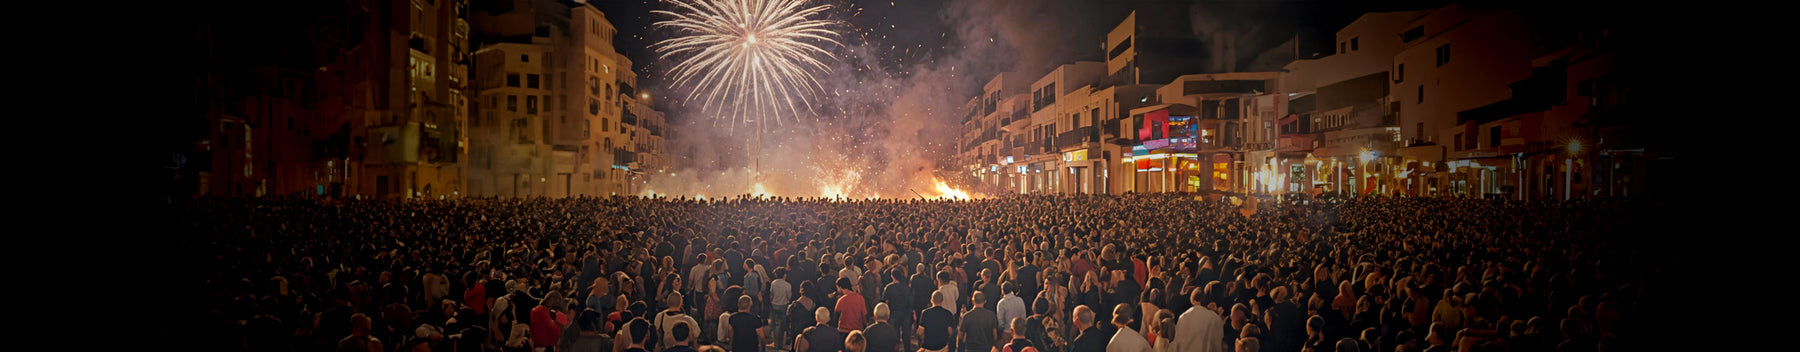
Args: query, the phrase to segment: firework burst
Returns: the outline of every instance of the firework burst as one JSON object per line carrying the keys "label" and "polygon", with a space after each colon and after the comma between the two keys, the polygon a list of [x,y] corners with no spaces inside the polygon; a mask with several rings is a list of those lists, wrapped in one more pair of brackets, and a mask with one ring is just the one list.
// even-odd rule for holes
{"label": "firework burst", "polygon": [[674,29],[675,37],[658,42],[655,46],[662,59],[675,61],[671,73],[674,84],[691,88],[686,101],[701,103],[703,112],[724,119],[749,123],[767,119],[779,120],[783,114],[797,118],[804,112],[812,113],[814,95],[825,90],[814,77],[814,72],[830,72],[824,61],[834,56],[822,46],[841,45],[831,29],[838,22],[819,18],[833,7],[826,5],[810,5],[808,0],[672,0],[676,11],[654,11],[669,18],[655,23],[655,27]]}

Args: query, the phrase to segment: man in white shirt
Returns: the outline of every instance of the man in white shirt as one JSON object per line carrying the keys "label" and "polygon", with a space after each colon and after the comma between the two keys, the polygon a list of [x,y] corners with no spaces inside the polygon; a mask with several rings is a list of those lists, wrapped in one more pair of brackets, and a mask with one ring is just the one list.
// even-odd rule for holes
{"label": "man in white shirt", "polygon": [[998,303],[996,309],[996,315],[998,320],[1001,324],[999,326],[1003,337],[1004,336],[1011,333],[1010,327],[1014,318],[1026,317],[1027,313],[1026,308],[1022,298],[1017,295],[1017,287],[1011,282],[1005,282],[1001,284],[1001,289],[1004,294],[1003,298]]}
{"label": "man in white shirt", "polygon": [[1217,303],[1212,301],[1210,294],[1220,286],[1216,281],[1206,285],[1204,289],[1194,289],[1191,295],[1191,300],[1193,307],[1180,315],[1177,320],[1176,333],[1171,338],[1171,342],[1176,351],[1191,352],[1222,352],[1226,351],[1223,344],[1224,334],[1224,322],[1219,312]]}
{"label": "man in white shirt", "polygon": [[670,307],[666,310],[658,313],[653,321],[653,326],[661,337],[661,348],[665,349],[675,346],[677,341],[673,329],[676,323],[686,323],[690,327],[699,326],[698,322],[690,316],[686,315],[682,308],[681,303],[684,297],[680,292],[668,294],[666,304]]}
{"label": "man in white shirt", "polygon": [[943,292],[945,299],[944,308],[948,310],[954,315],[960,314],[956,303],[959,297],[958,286],[949,273],[944,271],[939,271],[936,275],[937,278],[938,290]]}
{"label": "man in white shirt", "polygon": [[1107,345],[1106,352],[1152,352],[1151,345],[1144,335],[1130,327],[1133,311],[1137,310],[1129,303],[1122,303],[1115,308],[1112,322],[1117,327],[1117,331]]}

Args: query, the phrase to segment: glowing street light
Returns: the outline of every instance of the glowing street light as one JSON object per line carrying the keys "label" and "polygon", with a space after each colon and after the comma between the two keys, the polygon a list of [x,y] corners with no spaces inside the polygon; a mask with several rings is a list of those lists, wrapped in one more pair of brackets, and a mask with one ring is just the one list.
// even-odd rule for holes
{"label": "glowing street light", "polygon": [[1580,140],[1576,139],[1577,140],[1572,140],[1568,143],[1567,147],[1568,153],[1572,156],[1578,155],[1581,151],[1582,145]]}

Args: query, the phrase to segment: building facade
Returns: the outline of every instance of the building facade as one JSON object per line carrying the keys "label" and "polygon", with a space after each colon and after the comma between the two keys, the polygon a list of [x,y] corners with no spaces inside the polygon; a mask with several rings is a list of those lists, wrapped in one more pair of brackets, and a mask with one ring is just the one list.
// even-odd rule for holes
{"label": "building facade", "polygon": [[476,58],[481,85],[476,112],[482,119],[473,144],[471,171],[472,193],[483,196],[560,197],[632,195],[646,182],[644,170],[662,170],[663,115],[649,108],[649,97],[634,90],[636,78],[631,61],[612,47],[617,31],[601,11],[588,4],[551,1],[519,1],[511,7],[491,7],[477,14],[475,24],[483,44]]}

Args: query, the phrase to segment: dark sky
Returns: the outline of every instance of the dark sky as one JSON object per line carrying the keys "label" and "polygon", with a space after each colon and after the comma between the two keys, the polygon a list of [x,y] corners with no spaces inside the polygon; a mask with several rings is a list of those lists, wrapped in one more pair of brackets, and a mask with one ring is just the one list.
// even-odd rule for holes
{"label": "dark sky", "polygon": [[[1153,4],[1199,5],[1222,22],[1220,26],[1259,26],[1271,40],[1262,48],[1253,50],[1251,56],[1303,31],[1302,37],[1325,38],[1314,43],[1301,44],[1328,48],[1331,34],[1365,12],[1423,8],[1443,4],[1443,0],[1034,0],[815,0],[838,8],[831,15],[847,24],[844,36],[847,45],[862,44],[888,50],[879,55],[889,71],[904,72],[908,65],[929,64],[940,56],[952,54],[960,45],[956,31],[967,26],[953,21],[993,21],[997,23],[1018,23],[1046,36],[1043,55],[1020,55],[1035,58],[1030,65],[1045,66],[1075,61],[1101,59],[1098,46],[1105,34],[1133,8]],[[649,12],[665,5],[660,0],[622,0],[618,1],[593,1],[621,31],[616,44],[638,67],[642,87],[654,94],[666,94],[670,90],[662,81],[660,64],[651,45],[670,34],[653,30],[652,23],[662,19]],[[992,63],[995,72],[1019,63]]]}

